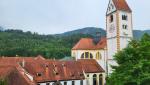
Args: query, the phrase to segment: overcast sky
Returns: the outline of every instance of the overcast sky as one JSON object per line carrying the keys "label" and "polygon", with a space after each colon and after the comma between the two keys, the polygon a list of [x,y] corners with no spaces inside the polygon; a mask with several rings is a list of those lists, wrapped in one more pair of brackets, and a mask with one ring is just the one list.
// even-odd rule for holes
{"label": "overcast sky", "polygon": [[[37,32],[41,34],[49,34],[62,33],[64,32],[86,27],[100,27],[105,29],[105,15],[107,7],[109,0],[0,0],[0,26],[11,29],[21,29],[25,31],[28,31]],[[127,1],[133,12],[133,19],[134,29],[139,29],[141,30],[146,29],[150,29],[150,0],[127,0]]]}

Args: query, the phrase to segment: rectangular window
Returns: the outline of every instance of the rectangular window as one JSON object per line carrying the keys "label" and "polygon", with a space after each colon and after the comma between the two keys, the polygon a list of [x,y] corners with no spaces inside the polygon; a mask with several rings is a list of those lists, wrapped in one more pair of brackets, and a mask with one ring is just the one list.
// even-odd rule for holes
{"label": "rectangular window", "polygon": [[80,83],[80,85],[83,85],[83,80],[81,80]]}
{"label": "rectangular window", "polygon": [[46,85],[51,85],[48,83],[46,83]]}
{"label": "rectangular window", "polygon": [[64,82],[64,85],[67,85],[67,82]]}
{"label": "rectangular window", "polygon": [[128,29],[128,26],[126,25],[122,25],[123,30],[124,29]]}
{"label": "rectangular window", "polygon": [[113,15],[110,15],[110,23],[113,22]]}
{"label": "rectangular window", "polygon": [[128,19],[127,15],[122,15],[122,20],[127,20]]}
{"label": "rectangular window", "polygon": [[72,85],[75,85],[75,81],[72,81]]}

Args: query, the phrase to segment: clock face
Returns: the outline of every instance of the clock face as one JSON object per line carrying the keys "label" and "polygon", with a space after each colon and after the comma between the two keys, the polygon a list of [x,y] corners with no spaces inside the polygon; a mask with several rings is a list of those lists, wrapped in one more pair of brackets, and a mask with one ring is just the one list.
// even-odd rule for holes
{"label": "clock face", "polygon": [[112,25],[110,25],[109,32],[112,33],[115,31],[115,27],[112,23]]}

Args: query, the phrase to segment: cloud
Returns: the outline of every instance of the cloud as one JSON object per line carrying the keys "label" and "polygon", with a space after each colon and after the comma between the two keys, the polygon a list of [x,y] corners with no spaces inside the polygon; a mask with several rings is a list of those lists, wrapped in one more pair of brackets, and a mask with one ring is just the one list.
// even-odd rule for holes
{"label": "cloud", "polygon": [[[105,28],[105,14],[108,2],[108,0],[0,0],[0,11],[1,9],[0,18],[0,25],[4,26],[8,28],[22,29],[26,31],[26,30],[30,30],[30,31],[48,34],[61,33],[67,31],[90,26],[98,27],[102,27]],[[133,10],[134,20],[134,27],[139,28],[137,27],[145,26],[150,23],[149,17],[150,19],[150,12],[142,9],[146,9],[150,8],[149,4],[148,4],[150,1],[148,0],[140,1],[128,0],[129,4]]]}

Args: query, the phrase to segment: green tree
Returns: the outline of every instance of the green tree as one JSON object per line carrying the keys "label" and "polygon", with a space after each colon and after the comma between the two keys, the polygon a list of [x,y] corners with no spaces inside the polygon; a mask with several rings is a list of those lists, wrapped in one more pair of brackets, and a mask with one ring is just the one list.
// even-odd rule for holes
{"label": "green tree", "polygon": [[31,33],[30,31],[26,32],[24,32],[21,30],[10,30],[12,29],[8,30],[0,31],[0,56],[6,56],[10,57],[18,55],[19,56],[34,56],[41,55],[45,57],[45,58],[54,59],[60,59],[65,57],[66,56],[71,56],[71,48],[81,39],[79,38],[87,37],[91,37],[91,35],[81,34],[74,34],[69,36],[65,36],[47,35],[40,35],[36,33]]}
{"label": "green tree", "polygon": [[8,85],[6,80],[0,80],[0,85]]}
{"label": "green tree", "polygon": [[133,40],[129,43],[128,47],[119,52],[114,56],[116,61],[117,61],[118,65],[119,66],[112,66],[114,70],[112,74],[108,76],[107,83],[107,85],[150,85],[149,78],[150,80],[150,35],[146,34],[145,33],[141,40],[137,41],[138,40]]}

